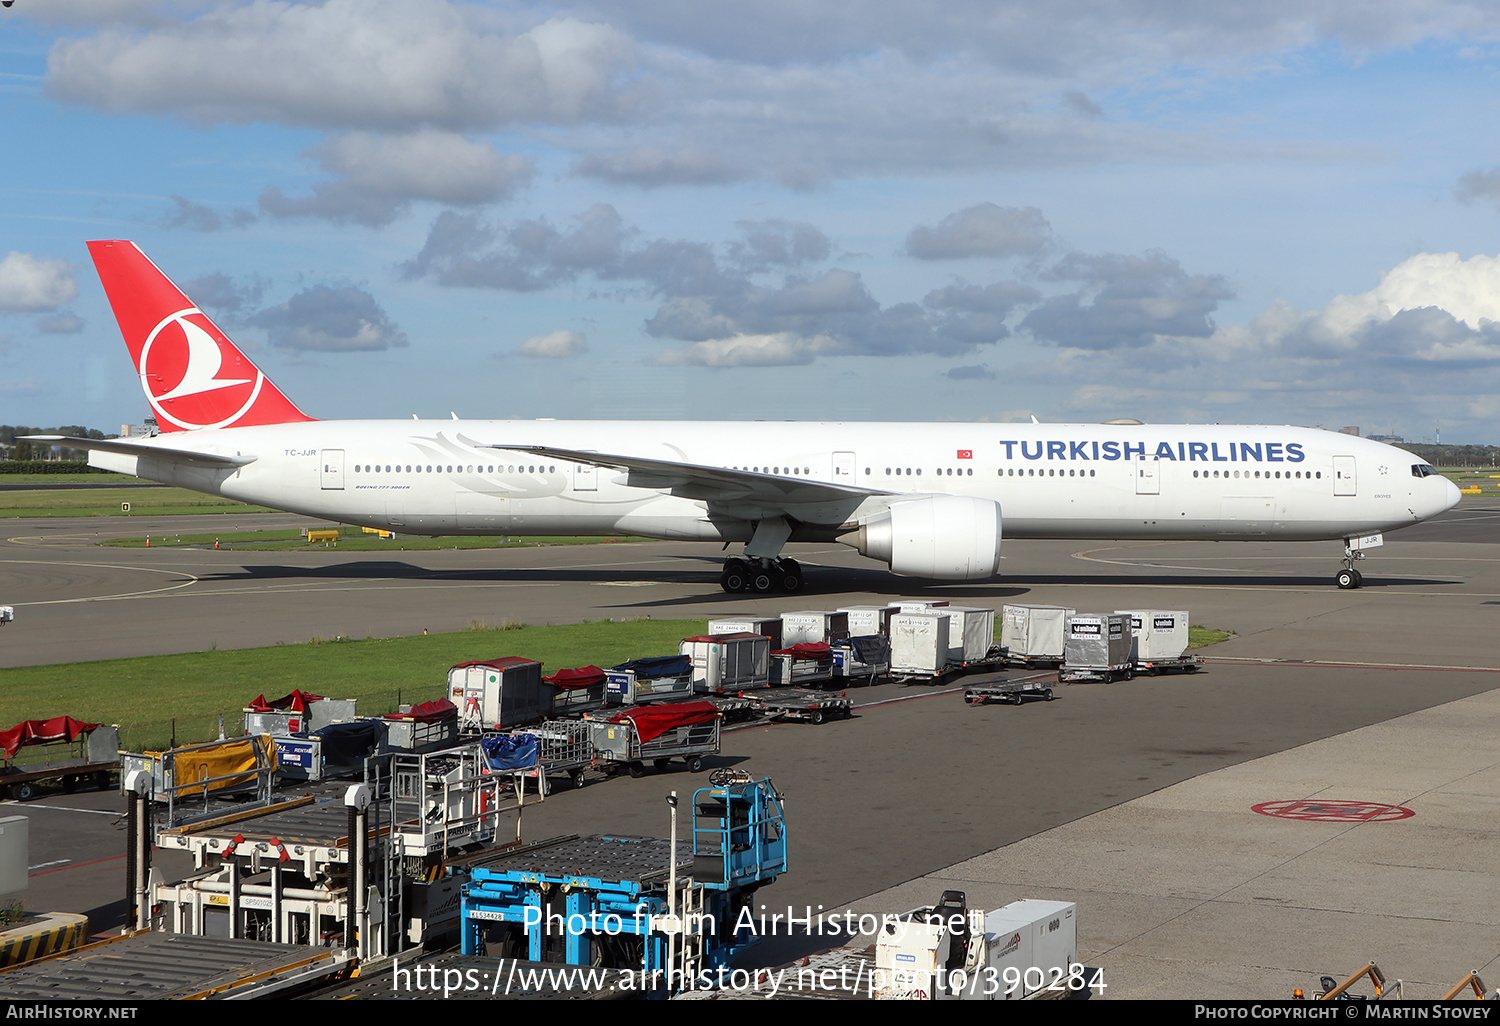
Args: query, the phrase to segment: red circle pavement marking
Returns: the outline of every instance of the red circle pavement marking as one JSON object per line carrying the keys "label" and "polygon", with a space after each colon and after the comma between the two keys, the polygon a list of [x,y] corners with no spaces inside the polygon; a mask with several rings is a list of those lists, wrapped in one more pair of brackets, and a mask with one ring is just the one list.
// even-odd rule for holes
{"label": "red circle pavement marking", "polygon": [[1341,822],[1348,823],[1397,821],[1416,815],[1414,811],[1405,807],[1371,802],[1311,799],[1296,799],[1261,803],[1251,807],[1254,813],[1280,818],[1322,822]]}

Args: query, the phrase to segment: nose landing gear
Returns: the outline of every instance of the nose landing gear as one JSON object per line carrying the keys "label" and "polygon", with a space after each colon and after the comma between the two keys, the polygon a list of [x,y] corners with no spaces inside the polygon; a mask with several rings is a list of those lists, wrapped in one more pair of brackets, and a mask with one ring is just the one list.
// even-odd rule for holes
{"label": "nose landing gear", "polygon": [[755,558],[746,559],[732,558],[726,561],[721,577],[721,588],[728,593],[744,592],[767,593],[775,591],[795,594],[804,587],[803,573],[798,563],[790,558],[767,559]]}
{"label": "nose landing gear", "polygon": [[1355,561],[1364,558],[1365,554],[1362,550],[1354,548],[1350,539],[1345,539],[1345,545],[1343,561],[1343,567],[1336,576],[1335,580],[1338,588],[1347,590],[1359,588],[1362,583],[1362,574],[1354,566]]}

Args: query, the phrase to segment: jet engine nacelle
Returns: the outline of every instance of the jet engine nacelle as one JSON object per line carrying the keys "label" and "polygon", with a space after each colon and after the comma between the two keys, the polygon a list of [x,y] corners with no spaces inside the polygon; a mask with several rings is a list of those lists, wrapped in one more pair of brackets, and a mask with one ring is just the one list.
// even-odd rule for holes
{"label": "jet engine nacelle", "polygon": [[951,580],[973,580],[989,578],[998,573],[1001,543],[1001,511],[999,503],[985,498],[951,495],[938,495],[893,503],[888,509],[866,520],[849,540],[862,554],[888,563],[892,572],[898,575]]}

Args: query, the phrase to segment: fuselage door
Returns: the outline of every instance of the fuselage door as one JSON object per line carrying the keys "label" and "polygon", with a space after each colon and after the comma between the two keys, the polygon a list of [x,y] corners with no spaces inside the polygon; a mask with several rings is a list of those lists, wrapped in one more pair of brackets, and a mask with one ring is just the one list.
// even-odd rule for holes
{"label": "fuselage door", "polygon": [[834,452],[832,466],[833,474],[833,482],[841,484],[853,484],[855,472],[855,454],[851,452]]}
{"label": "fuselage door", "polygon": [[344,490],[344,450],[334,449],[325,449],[320,452],[321,472],[321,489],[326,490]]}
{"label": "fuselage door", "polygon": [[1344,455],[1335,455],[1333,459],[1334,471],[1334,496],[1353,496],[1357,495],[1356,482],[1356,468],[1355,457]]}
{"label": "fuselage door", "polygon": [[1142,457],[1135,462],[1136,495],[1159,495],[1159,468],[1155,456],[1148,459]]}
{"label": "fuselage door", "polygon": [[594,465],[582,464],[575,464],[573,474],[573,490],[578,491],[597,491],[597,469]]}

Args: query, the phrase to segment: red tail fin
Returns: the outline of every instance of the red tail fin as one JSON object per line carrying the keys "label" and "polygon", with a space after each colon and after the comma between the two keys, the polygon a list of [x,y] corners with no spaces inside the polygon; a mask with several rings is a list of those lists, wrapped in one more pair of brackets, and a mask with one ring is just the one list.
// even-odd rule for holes
{"label": "red tail fin", "polygon": [[130,241],[94,241],[87,244],[161,431],[171,431],[287,423],[314,420],[300,412],[227,337]]}

